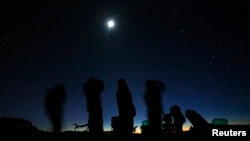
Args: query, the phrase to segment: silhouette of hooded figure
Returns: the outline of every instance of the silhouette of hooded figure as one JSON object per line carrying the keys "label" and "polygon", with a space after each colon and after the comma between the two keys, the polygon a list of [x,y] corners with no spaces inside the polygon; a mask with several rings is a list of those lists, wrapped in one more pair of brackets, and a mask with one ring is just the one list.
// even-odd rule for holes
{"label": "silhouette of hooded figure", "polygon": [[165,90],[165,86],[163,82],[154,80],[147,80],[146,83],[146,91],[144,97],[147,107],[147,111],[149,123],[149,130],[150,135],[157,136],[161,134],[162,132],[162,118],[163,110],[161,98],[161,93]]}
{"label": "silhouette of hooded figure", "polygon": [[46,110],[47,113],[46,113],[52,124],[53,130],[53,132],[59,132],[61,131],[62,123],[63,105],[65,101],[66,97],[66,91],[64,85],[60,84],[59,84],[54,87],[48,89],[46,92],[45,102],[44,102]]}
{"label": "silhouette of hooded figure", "polygon": [[123,79],[118,79],[117,84],[118,82],[118,88],[116,94],[117,103],[118,107],[119,116],[121,124],[122,127],[118,127],[121,129],[119,129],[121,133],[119,133],[117,134],[129,136],[130,135],[133,133],[134,123],[134,116],[136,115],[136,111],[134,106],[132,98],[131,93],[125,80]]}
{"label": "silhouette of hooded figure", "polygon": [[182,130],[183,124],[184,124],[186,120],[184,116],[181,112],[181,110],[179,106],[177,105],[175,105],[171,107],[170,110],[171,115],[173,116],[175,128],[177,134],[179,134],[183,133],[183,128]]}
{"label": "silhouette of hooded figure", "polygon": [[87,106],[87,111],[89,112],[88,121],[88,126],[89,132],[91,135],[98,136],[102,136],[104,132],[103,131],[103,122],[102,113],[101,98],[101,94],[104,90],[104,83],[102,80],[91,78],[89,78],[89,79],[83,86],[84,95],[86,96]]}

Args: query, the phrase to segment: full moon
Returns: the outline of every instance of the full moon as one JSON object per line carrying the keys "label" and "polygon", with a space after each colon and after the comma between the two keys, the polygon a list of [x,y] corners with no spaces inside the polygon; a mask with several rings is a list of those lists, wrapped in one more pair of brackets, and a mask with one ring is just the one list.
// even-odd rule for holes
{"label": "full moon", "polygon": [[113,20],[109,20],[107,23],[108,28],[113,28],[115,24]]}

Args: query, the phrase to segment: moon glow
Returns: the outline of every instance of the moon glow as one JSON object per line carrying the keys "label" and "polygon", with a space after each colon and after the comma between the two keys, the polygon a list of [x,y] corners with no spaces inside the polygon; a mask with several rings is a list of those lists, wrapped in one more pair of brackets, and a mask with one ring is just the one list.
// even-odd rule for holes
{"label": "moon glow", "polygon": [[115,24],[113,20],[109,20],[107,23],[108,28],[113,28]]}

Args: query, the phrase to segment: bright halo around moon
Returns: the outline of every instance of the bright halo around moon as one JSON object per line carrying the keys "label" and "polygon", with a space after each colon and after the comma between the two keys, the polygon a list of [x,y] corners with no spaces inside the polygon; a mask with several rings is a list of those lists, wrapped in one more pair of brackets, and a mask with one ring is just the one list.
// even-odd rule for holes
{"label": "bright halo around moon", "polygon": [[113,20],[109,20],[107,23],[108,28],[112,28],[116,25],[115,24]]}

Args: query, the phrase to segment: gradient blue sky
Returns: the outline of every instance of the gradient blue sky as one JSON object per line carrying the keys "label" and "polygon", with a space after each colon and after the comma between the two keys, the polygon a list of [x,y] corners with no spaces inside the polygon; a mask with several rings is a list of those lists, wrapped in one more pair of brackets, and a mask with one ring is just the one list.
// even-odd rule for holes
{"label": "gradient blue sky", "polygon": [[[167,91],[161,96],[164,108],[164,113],[168,113],[171,106],[175,104],[180,106],[184,115],[186,109],[193,109],[200,113],[209,123],[214,118],[227,118],[230,124],[250,124],[249,96],[250,88],[250,67],[248,48],[249,48],[249,22],[246,17],[249,12],[249,4],[243,1],[235,3],[226,1],[215,2],[211,1],[174,1],[134,2],[130,3],[124,2],[106,2],[84,1],[64,2],[56,0],[39,2],[31,2],[26,1],[14,3],[10,1],[1,3],[2,18],[1,31],[1,47],[0,104],[0,116],[17,117],[28,119],[41,130],[50,130],[50,123],[45,114],[44,104],[45,90],[59,83],[65,84],[67,94],[67,98],[64,108],[64,117],[63,130],[74,130],[73,123],[83,124],[87,123],[88,115],[86,108],[86,101],[81,86],[91,76],[101,79],[105,82],[105,90],[102,94],[103,117],[105,130],[111,130],[111,117],[118,115],[115,94],[117,87],[116,81],[120,78],[125,78],[130,88],[137,113],[135,120],[135,125],[140,126],[142,121],[146,119],[146,106],[143,99],[145,88],[145,81],[149,79],[155,79],[163,81],[167,87]],[[110,18],[114,19],[116,23],[115,28],[109,31],[105,22]],[[187,118],[185,128],[189,128],[190,124]]]}

